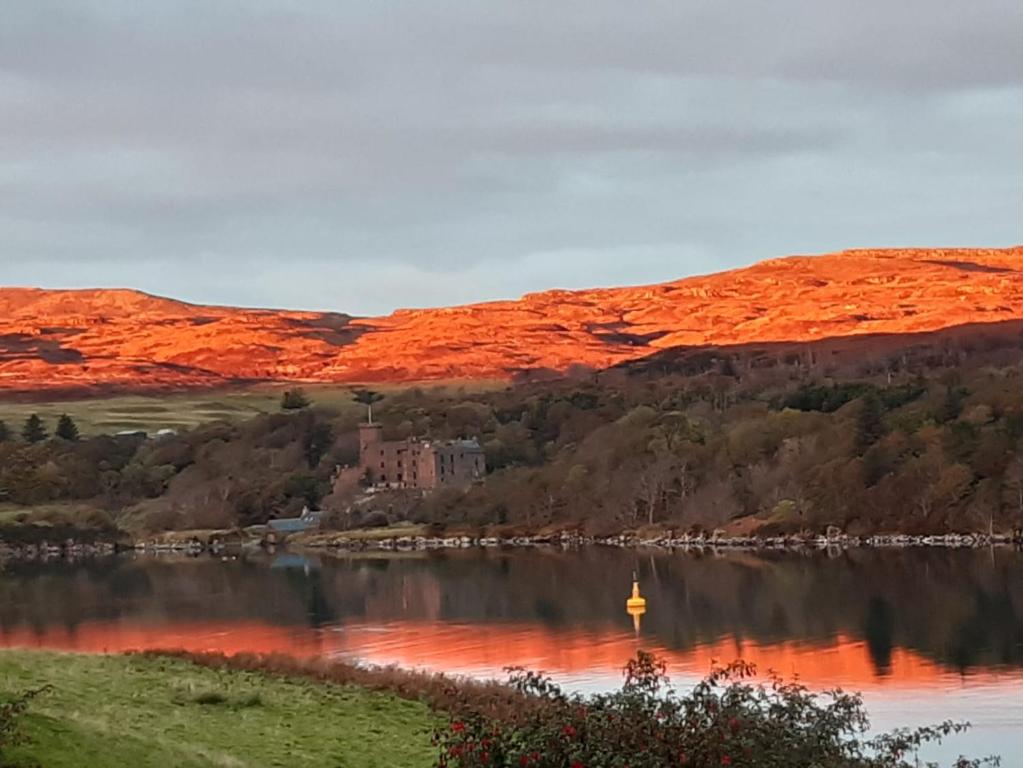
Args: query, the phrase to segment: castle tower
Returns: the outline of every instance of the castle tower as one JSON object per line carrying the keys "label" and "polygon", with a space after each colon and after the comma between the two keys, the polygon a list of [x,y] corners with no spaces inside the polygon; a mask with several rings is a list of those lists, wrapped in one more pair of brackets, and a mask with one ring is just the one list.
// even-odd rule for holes
{"label": "castle tower", "polygon": [[383,442],[383,429],[381,425],[368,423],[359,425],[359,440],[360,464],[365,467],[370,459],[370,454],[371,450]]}

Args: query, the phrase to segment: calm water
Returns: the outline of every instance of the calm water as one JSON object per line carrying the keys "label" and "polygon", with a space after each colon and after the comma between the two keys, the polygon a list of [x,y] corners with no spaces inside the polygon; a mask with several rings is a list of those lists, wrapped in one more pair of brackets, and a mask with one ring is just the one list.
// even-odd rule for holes
{"label": "calm water", "polygon": [[[839,556],[735,553],[717,556],[594,549],[579,551],[450,552],[315,559],[286,554],[223,562],[206,558],[121,558],[72,564],[14,564],[0,575],[0,645],[103,652],[152,647],[227,651],[276,651],[405,665],[496,678],[511,664],[543,669],[570,687],[593,691],[619,685],[621,665],[640,647],[667,658],[674,683],[683,685],[703,675],[713,662],[742,658],[819,688],[841,687],[863,692],[878,727],[924,724],[950,718],[971,720],[976,728],[939,751],[940,756],[1001,753],[1007,766],[1023,766],[1023,554],[1011,551],[853,551]],[[649,609],[638,635],[623,607],[633,569],[639,572]]]}

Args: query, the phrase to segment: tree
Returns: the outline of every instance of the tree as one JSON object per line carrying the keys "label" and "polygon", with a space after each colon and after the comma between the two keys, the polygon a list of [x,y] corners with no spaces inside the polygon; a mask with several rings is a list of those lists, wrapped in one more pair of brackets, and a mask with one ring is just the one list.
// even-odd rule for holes
{"label": "tree", "polygon": [[79,429],[71,417],[66,414],[62,414],[58,421],[55,433],[58,438],[73,442],[78,440],[80,436]]}
{"label": "tree", "polygon": [[855,447],[857,455],[862,455],[876,442],[885,435],[886,429],[883,418],[884,412],[882,402],[876,393],[871,392],[862,397],[862,404],[857,418]]}
{"label": "tree", "polygon": [[1018,518],[1023,519],[1023,457],[1017,455],[1006,467],[1003,483],[1003,498],[1014,510]]}
{"label": "tree", "polygon": [[[673,489],[683,496],[687,490],[688,461],[680,460],[668,453],[660,453],[648,460],[638,476],[638,494],[645,508],[648,524],[653,525],[658,508],[666,506],[668,493]],[[679,488],[672,489],[673,482],[679,484]]]}
{"label": "tree", "polygon": [[361,389],[353,391],[353,401],[367,406],[368,414],[368,423],[373,424],[372,408],[374,404],[384,399],[384,395],[374,391]]}
{"label": "tree", "polygon": [[333,432],[330,424],[323,422],[314,422],[303,437],[303,452],[308,463],[310,469],[315,469],[331,446],[333,442]]}
{"label": "tree", "polygon": [[307,474],[294,474],[289,477],[285,483],[282,494],[290,499],[301,499],[307,507],[312,509],[318,506],[324,495],[321,483],[314,476]]}
{"label": "tree", "polygon": [[946,386],[945,396],[941,405],[936,415],[936,420],[940,423],[945,423],[953,421],[958,418],[963,409],[965,399],[969,393],[965,388],[951,385]]}
{"label": "tree", "polygon": [[310,401],[302,389],[293,389],[284,392],[281,399],[281,406],[282,410],[301,410],[306,408],[310,405]]}
{"label": "tree", "polygon": [[40,418],[37,414],[32,414],[27,419],[22,430],[22,436],[25,441],[31,443],[39,443],[47,438],[47,432]]}

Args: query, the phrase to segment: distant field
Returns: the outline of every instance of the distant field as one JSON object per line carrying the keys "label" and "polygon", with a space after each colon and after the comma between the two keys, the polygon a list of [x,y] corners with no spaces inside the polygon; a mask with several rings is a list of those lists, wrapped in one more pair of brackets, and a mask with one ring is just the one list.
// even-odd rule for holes
{"label": "distant field", "polygon": [[[26,418],[34,412],[41,417],[51,434],[60,415],[66,413],[76,421],[82,434],[91,435],[131,430],[152,432],[162,429],[180,430],[215,421],[241,421],[260,414],[279,411],[281,394],[289,386],[276,385],[234,390],[223,390],[149,396],[135,395],[47,402],[0,401],[0,418],[13,431],[18,431]],[[359,408],[352,400],[353,387],[322,385],[302,386],[314,404],[330,407],[342,411]],[[431,385],[430,388],[473,391],[492,389],[502,385],[490,382],[473,383],[452,385]],[[406,387],[382,385],[374,388],[384,393],[398,391]]]}

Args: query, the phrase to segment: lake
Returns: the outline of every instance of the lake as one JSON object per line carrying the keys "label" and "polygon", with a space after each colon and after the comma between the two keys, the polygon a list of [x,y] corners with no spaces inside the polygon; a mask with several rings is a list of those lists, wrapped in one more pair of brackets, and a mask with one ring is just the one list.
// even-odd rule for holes
{"label": "lake", "polygon": [[[933,753],[942,756],[1002,754],[1006,766],[1023,765],[1023,605],[1023,554],[1012,550],[854,550],[838,553],[689,553],[591,548],[574,551],[555,549],[445,551],[316,558],[287,553],[232,559],[127,556],[70,563],[8,563],[0,577],[0,645],[99,652],[146,648],[276,652],[418,667],[481,677],[504,677],[504,667],[517,665],[544,670],[569,688],[592,691],[618,687],[623,663],[641,647],[666,659],[674,684],[682,686],[705,674],[713,663],[743,659],[820,689],[840,687],[863,692],[876,726],[917,725],[951,719],[972,721],[974,729]],[[649,608],[637,633],[624,607],[635,570]]]}

